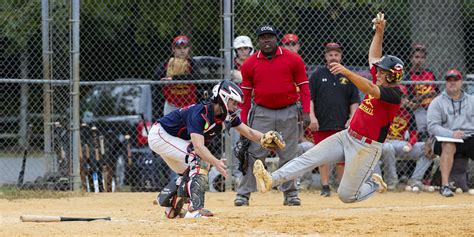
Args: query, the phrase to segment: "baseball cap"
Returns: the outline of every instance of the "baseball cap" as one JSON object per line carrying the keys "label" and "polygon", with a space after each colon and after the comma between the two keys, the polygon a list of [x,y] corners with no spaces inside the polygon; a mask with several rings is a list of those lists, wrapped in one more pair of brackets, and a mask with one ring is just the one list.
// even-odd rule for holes
{"label": "baseball cap", "polygon": [[297,35],[295,34],[285,34],[282,39],[282,41],[281,39],[282,44],[295,43],[299,43],[299,39]]}
{"label": "baseball cap", "polygon": [[172,46],[174,47],[179,46],[190,46],[191,44],[188,37],[184,36],[185,35],[182,35],[175,37],[173,40]]}
{"label": "baseball cap", "polygon": [[275,27],[271,25],[262,25],[264,26],[260,26],[257,30],[257,37],[258,37],[264,34],[272,34],[276,36],[277,35]]}
{"label": "baseball cap", "polygon": [[451,69],[447,71],[445,77],[446,81],[449,78],[453,77],[457,79],[455,80],[460,80],[462,79],[462,75],[459,70],[453,69]]}
{"label": "baseball cap", "polygon": [[342,52],[342,47],[339,43],[333,42],[328,42],[330,43],[326,43],[324,44],[325,50],[325,52],[332,51],[330,50],[335,50],[339,52]]}

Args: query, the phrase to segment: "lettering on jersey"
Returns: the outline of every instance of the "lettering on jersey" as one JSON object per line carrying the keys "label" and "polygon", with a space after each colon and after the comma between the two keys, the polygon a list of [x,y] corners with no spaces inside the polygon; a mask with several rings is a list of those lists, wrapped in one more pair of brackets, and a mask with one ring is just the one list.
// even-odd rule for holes
{"label": "lettering on jersey", "polygon": [[327,78],[323,78],[322,80],[323,82],[327,82]]}
{"label": "lettering on jersey", "polygon": [[394,118],[394,120],[391,125],[390,128],[389,134],[387,136],[388,139],[404,140],[404,133],[406,130],[408,123],[406,119],[402,118],[397,116],[397,117]]}
{"label": "lettering on jersey", "polygon": [[363,100],[363,103],[360,104],[359,108],[364,112],[370,115],[373,115],[374,106],[373,106],[371,101],[374,97],[370,95],[368,95],[368,98]]}
{"label": "lettering on jersey", "polygon": [[348,79],[344,77],[343,77],[339,78],[339,80],[340,84],[345,85],[348,83]]}

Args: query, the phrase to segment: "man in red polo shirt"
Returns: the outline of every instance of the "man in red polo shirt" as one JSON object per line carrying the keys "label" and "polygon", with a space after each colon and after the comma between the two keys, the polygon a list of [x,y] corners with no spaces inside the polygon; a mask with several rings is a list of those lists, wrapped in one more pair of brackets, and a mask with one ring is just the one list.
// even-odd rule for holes
{"label": "man in red polo shirt", "polygon": [[362,92],[366,94],[350,123],[350,127],[327,138],[300,156],[290,161],[270,175],[265,169],[262,162],[258,159],[254,164],[254,176],[256,177],[258,189],[263,192],[270,190],[272,187],[296,178],[320,165],[345,161],[345,170],[337,192],[340,200],[346,203],[359,202],[372,196],[376,191],[385,193],[387,186],[380,175],[373,173],[375,166],[381,156],[382,145],[386,138],[389,127],[400,108],[401,98],[402,93],[397,85],[403,75],[403,63],[399,58],[389,55],[382,57],[382,46],[385,22],[383,13],[378,13],[377,18],[373,19],[375,32],[369,51],[369,63],[372,75],[372,82],[349,70],[337,62],[330,63],[330,71],[334,74],[342,74],[347,78]]}
{"label": "man in red polo shirt", "polygon": [[[279,158],[279,166],[282,166],[297,155],[299,131],[298,118],[298,101],[300,97],[304,113],[309,121],[309,103],[310,97],[305,65],[301,57],[297,54],[278,46],[277,33],[275,27],[268,25],[264,25],[257,29],[257,39],[260,50],[248,58],[243,65],[241,70],[243,78],[241,86],[244,94],[244,102],[241,107],[241,120],[252,128],[264,132],[274,130],[281,133],[286,143],[286,148],[276,151]],[[252,174],[253,162],[249,162],[249,166],[236,190],[237,194],[234,204],[238,206],[248,205],[250,193],[256,191],[256,185],[255,178]],[[297,206],[301,204],[294,179],[280,185],[284,195],[284,205]],[[248,150],[252,159],[259,159],[263,160],[268,156],[269,152],[256,143],[251,143]],[[250,111],[252,100],[254,105]]]}

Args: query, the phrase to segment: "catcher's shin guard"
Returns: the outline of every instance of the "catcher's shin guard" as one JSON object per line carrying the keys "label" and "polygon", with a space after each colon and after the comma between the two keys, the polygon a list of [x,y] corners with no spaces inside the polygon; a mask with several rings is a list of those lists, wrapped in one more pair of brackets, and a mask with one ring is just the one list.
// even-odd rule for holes
{"label": "catcher's shin guard", "polygon": [[189,211],[193,211],[203,209],[204,205],[205,192],[207,187],[206,184],[206,175],[201,173],[200,165],[200,161],[199,157],[194,157],[189,164],[189,179],[187,183],[186,188],[190,198],[190,202]]}
{"label": "catcher's shin guard", "polygon": [[161,191],[158,196],[158,202],[161,206],[166,207],[165,213],[167,217],[168,218],[173,219],[171,218],[181,217],[185,214],[182,210],[183,206],[185,202],[185,198],[179,197],[178,194],[178,189],[177,182],[181,182],[182,178],[183,177],[178,177],[178,178],[169,182]]}

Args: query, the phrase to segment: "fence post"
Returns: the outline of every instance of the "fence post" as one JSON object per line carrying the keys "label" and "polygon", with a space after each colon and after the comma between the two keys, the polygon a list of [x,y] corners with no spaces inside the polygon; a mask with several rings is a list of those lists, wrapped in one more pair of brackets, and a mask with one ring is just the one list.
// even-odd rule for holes
{"label": "fence post", "polygon": [[80,79],[79,71],[80,61],[80,37],[80,30],[79,26],[80,20],[80,0],[72,0],[71,18],[70,20],[72,27],[71,26],[72,34],[72,44],[71,55],[72,73],[71,71],[72,79],[72,89],[71,93],[72,99],[72,121],[71,125],[72,137],[72,148],[73,170],[73,190],[77,191],[81,190],[80,167],[79,157],[80,137],[80,91],[79,92],[80,87],[79,83]]}

